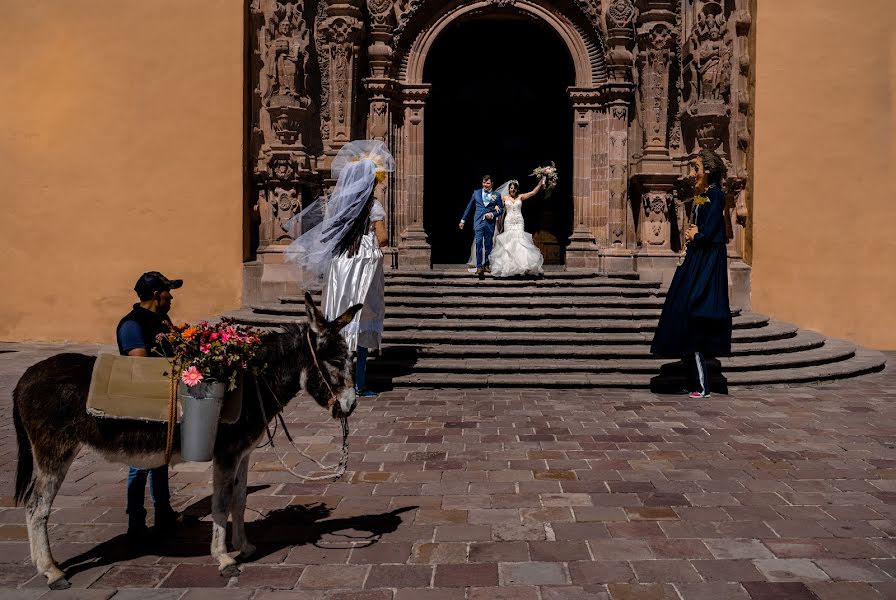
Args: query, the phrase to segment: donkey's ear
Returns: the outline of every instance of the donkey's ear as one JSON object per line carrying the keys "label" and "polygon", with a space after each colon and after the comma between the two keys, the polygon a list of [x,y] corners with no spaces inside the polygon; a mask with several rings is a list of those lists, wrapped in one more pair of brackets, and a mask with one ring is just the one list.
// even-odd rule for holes
{"label": "donkey's ear", "polygon": [[331,323],[338,332],[350,323],[358,312],[363,308],[363,304],[356,304],[348,309]]}
{"label": "donkey's ear", "polygon": [[306,313],[311,329],[316,333],[321,333],[326,322],[324,317],[315,304],[310,293],[306,291],[304,297],[305,299]]}

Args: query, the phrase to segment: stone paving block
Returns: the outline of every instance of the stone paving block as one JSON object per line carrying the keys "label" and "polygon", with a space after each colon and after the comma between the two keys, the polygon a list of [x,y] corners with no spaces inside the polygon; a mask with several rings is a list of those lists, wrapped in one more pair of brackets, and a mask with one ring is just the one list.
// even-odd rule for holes
{"label": "stone paving block", "polygon": [[756,582],[749,582],[742,584],[749,594],[752,600],[818,600],[805,584],[796,582],[788,583]]}
{"label": "stone paving block", "polygon": [[594,560],[642,560],[654,558],[654,554],[648,542],[644,540],[629,539],[621,538],[588,540],[588,545],[591,551]]}
{"label": "stone paving block", "polygon": [[324,590],[336,588],[361,588],[368,572],[369,566],[337,565],[312,565],[306,567],[299,580],[299,587],[306,589],[319,589]]}
{"label": "stone paving block", "polygon": [[251,589],[190,589],[183,595],[182,600],[247,600],[254,595],[255,590]]}
{"label": "stone paving block", "polygon": [[857,559],[818,559],[813,562],[835,581],[846,581],[867,582],[890,581],[893,579],[891,575],[882,570],[870,561]]}
{"label": "stone paving block", "polygon": [[543,586],[539,589],[541,596],[541,600],[610,600],[609,593],[603,586],[564,586]]}
{"label": "stone paving block", "polygon": [[428,565],[373,565],[364,584],[364,588],[424,588],[430,585],[433,573],[433,567]]}
{"label": "stone paving block", "polygon": [[470,544],[468,561],[471,563],[514,562],[524,562],[530,560],[530,554],[528,545],[522,541],[512,541],[508,542],[497,542],[475,543]]}
{"label": "stone paving block", "polygon": [[750,600],[750,597],[742,585],[735,583],[709,582],[704,582],[700,583],[684,583],[676,584],[675,586],[682,600]]}
{"label": "stone paving block", "polygon": [[619,561],[576,561],[567,563],[572,583],[579,585],[585,585],[636,581],[636,576],[627,562]]}
{"label": "stone paving block", "polygon": [[468,549],[468,545],[464,543],[420,543],[414,545],[408,562],[412,563],[427,564],[452,563],[465,563],[467,558]]}
{"label": "stone paving block", "polygon": [[676,583],[699,582],[702,578],[688,561],[684,560],[646,560],[644,561],[631,561],[630,566],[634,571],[639,582],[644,583]]}
{"label": "stone paving block", "polygon": [[672,585],[666,584],[609,584],[608,589],[612,600],[679,600],[679,596]]}
{"label": "stone paving block", "polygon": [[476,587],[468,589],[467,600],[539,600],[537,588],[529,586],[502,586],[500,587]]}
{"label": "stone paving block", "polygon": [[486,587],[498,585],[498,563],[461,564],[446,564],[436,565],[435,576],[433,582],[433,587]]}
{"label": "stone paving block", "polygon": [[770,559],[774,556],[771,551],[758,540],[752,539],[708,539],[703,542],[715,558],[724,559],[739,559],[766,558]]}
{"label": "stone paving block", "polygon": [[820,600],[883,600],[883,597],[870,585],[866,583],[852,582],[821,582],[807,584],[811,592]]}
{"label": "stone paving block", "polygon": [[466,591],[462,588],[431,588],[427,589],[419,588],[407,589],[396,590],[393,600],[465,600],[466,596]]}
{"label": "stone paving block", "polygon": [[758,559],[753,562],[757,569],[770,581],[776,582],[793,581],[823,581],[828,580],[829,576],[811,561],[806,559]]}
{"label": "stone paving block", "polygon": [[[132,588],[130,589],[119,589],[114,596],[116,600],[179,600],[188,591],[183,589],[162,589],[140,588]],[[5,595],[1,596],[5,600],[16,600]]]}
{"label": "stone paving block", "polygon": [[276,589],[291,589],[295,587],[305,567],[254,565],[243,565],[241,569],[241,573],[235,584],[241,588],[253,588],[264,587]]}
{"label": "stone paving block", "polygon": [[114,566],[104,573],[98,580],[91,584],[91,588],[101,588],[108,589],[137,587],[142,588],[154,588],[172,571],[172,566],[138,566],[124,565],[122,566]]}
{"label": "stone paving block", "polygon": [[565,562],[570,561],[591,560],[591,554],[586,543],[582,541],[534,541],[529,543],[529,553],[533,561]]}
{"label": "stone paving block", "polygon": [[734,582],[765,581],[766,577],[761,573],[750,560],[742,559],[738,560],[695,560],[690,563],[706,581],[715,582]]}
{"label": "stone paving block", "polygon": [[207,565],[178,564],[174,568],[165,580],[161,582],[160,587],[171,588],[223,588],[227,586],[229,578],[220,576],[217,566]]}
{"label": "stone paving block", "polygon": [[366,547],[356,547],[352,549],[348,562],[351,564],[402,564],[407,563],[411,555],[412,546],[410,542],[394,543],[383,542],[381,541]]}
{"label": "stone paving block", "polygon": [[520,562],[508,563],[499,563],[499,579],[502,586],[539,585],[560,585],[570,583],[569,576],[563,563],[547,562]]}

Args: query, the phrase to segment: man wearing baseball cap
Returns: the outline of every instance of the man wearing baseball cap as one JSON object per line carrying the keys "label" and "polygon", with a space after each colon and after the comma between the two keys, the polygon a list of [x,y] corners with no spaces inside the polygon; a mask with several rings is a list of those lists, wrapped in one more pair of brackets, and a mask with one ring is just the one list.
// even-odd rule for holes
{"label": "man wearing baseball cap", "polygon": [[[117,327],[116,336],[120,354],[130,356],[167,356],[166,348],[157,343],[157,336],[171,330],[171,324],[168,315],[173,297],[171,291],[184,285],[181,279],[170,280],[156,270],[145,273],[139,278],[134,287],[140,301],[133,305],[132,311],[122,318]],[[149,532],[145,524],[146,514],[144,499],[147,477],[150,483],[150,492],[154,505],[156,531],[168,530],[177,524],[180,515],[171,508],[167,465],[152,469],[140,469],[130,466],[127,485],[127,512],[129,516],[128,537],[135,541],[146,540]]]}

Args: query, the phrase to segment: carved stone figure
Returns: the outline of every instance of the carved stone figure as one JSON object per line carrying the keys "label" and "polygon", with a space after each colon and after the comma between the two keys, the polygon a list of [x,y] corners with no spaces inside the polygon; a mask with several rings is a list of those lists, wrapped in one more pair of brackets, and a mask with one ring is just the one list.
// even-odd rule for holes
{"label": "carved stone figure", "polygon": [[701,101],[712,101],[719,102],[726,99],[730,88],[731,66],[731,52],[730,43],[726,38],[727,22],[719,4],[713,2],[705,4],[697,16],[697,22],[690,39],[692,62],[692,83],[695,93],[691,96]]}

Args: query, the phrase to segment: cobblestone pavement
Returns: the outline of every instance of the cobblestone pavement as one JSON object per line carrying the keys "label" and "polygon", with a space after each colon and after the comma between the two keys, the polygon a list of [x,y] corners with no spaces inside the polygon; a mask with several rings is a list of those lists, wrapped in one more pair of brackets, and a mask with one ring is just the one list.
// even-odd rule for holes
{"label": "cobblestone pavement", "polygon": [[[157,545],[131,549],[125,541],[125,469],[84,450],[69,473],[50,520],[52,548],[74,586],[66,592],[49,592],[30,564],[23,511],[11,502],[15,449],[9,394],[23,368],[58,348],[5,345],[22,351],[0,353],[0,598],[168,599],[347,600],[570,600],[582,598],[625,600],[896,599],[896,370],[853,381],[812,387],[737,391],[702,401],[635,391],[400,391],[363,401],[352,420],[350,473],[339,483],[301,484],[281,467],[270,448],[253,453],[247,531],[260,550],[238,578],[220,578],[208,554],[210,473],[208,464],[178,465],[170,478],[175,505],[197,520]],[[298,397],[289,406],[288,419],[299,443],[318,456],[337,457],[338,430],[309,399]],[[297,464],[299,455],[289,452],[285,461]]]}

